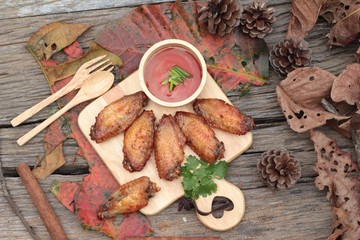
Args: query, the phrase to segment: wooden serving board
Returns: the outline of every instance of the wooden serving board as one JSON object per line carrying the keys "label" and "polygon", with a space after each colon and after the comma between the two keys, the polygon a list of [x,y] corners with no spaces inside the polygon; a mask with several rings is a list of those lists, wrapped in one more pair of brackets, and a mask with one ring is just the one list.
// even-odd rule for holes
{"label": "wooden serving board", "polygon": [[[122,164],[123,158],[123,154],[122,150],[123,144],[123,133],[113,138],[98,144],[90,139],[89,135],[91,126],[95,123],[95,118],[102,109],[109,104],[125,95],[131,94],[141,90],[137,71],[87,106],[80,114],[78,118],[79,127],[119,183],[122,184],[141,176],[147,176],[161,188],[149,202],[149,204],[140,211],[146,215],[152,215],[156,214],[184,195],[184,192],[179,179],[171,181],[162,180],[158,176],[153,153],[151,157],[142,171],[131,173],[124,169]],[[230,162],[250,147],[252,143],[252,133],[250,132],[242,136],[231,134],[220,130],[214,129],[216,135],[219,140],[224,142],[225,148],[224,160]],[[198,98],[215,98],[222,99],[229,103],[231,103],[223,92],[208,73],[206,85]],[[175,108],[163,107],[149,100],[149,102],[145,109],[153,110],[156,117],[156,124],[163,114],[173,114],[178,110],[193,112],[192,103],[184,106]],[[198,156],[187,146],[185,146],[185,156],[192,155]]]}

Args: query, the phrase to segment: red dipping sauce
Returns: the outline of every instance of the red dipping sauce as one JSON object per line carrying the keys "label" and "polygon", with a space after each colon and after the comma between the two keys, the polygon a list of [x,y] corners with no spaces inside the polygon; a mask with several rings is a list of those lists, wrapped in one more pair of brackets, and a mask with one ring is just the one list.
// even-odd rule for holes
{"label": "red dipping sauce", "polygon": [[[159,51],[150,57],[144,66],[144,79],[147,87],[154,96],[163,101],[170,102],[178,102],[184,100],[192,95],[198,88],[200,84],[202,75],[200,64],[194,56],[188,51],[179,47],[169,47]],[[175,87],[170,93],[169,89],[169,84],[162,85],[162,82],[167,79],[171,68],[175,66],[175,65],[192,75],[192,78],[185,79],[184,82]]]}

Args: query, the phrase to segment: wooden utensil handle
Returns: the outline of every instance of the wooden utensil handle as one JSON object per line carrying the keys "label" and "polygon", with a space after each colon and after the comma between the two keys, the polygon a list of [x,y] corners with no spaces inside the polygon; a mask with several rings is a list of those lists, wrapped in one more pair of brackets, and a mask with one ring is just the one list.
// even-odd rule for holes
{"label": "wooden utensil handle", "polygon": [[39,212],[40,216],[44,223],[52,239],[63,240],[67,239],[66,235],[53,209],[49,203],[45,195],[34,176],[31,171],[27,163],[22,163],[17,166],[17,171],[22,179],[26,189],[30,196],[35,206]]}
{"label": "wooden utensil handle", "polygon": [[195,201],[198,209],[203,212],[211,212],[212,208],[213,199],[218,196],[219,197],[225,197],[229,199],[233,202],[234,208],[229,211],[224,210],[224,215],[220,218],[216,218],[211,214],[204,216],[197,214],[200,221],[206,226],[214,230],[219,231],[225,231],[237,225],[241,220],[244,214],[245,210],[245,200],[244,196],[242,192],[239,188],[225,180],[214,180],[217,185],[217,192],[207,197],[201,197]]}
{"label": "wooden utensil handle", "polygon": [[31,139],[48,126],[54,121],[74,106],[77,104],[73,101],[73,100],[77,100],[75,98],[66,105],[58,111],[52,115],[47,119],[28,132],[27,133],[17,140],[18,145],[21,146]]}
{"label": "wooden utensil handle", "polygon": [[22,113],[13,119],[12,118],[11,123],[13,127],[17,126],[34,115],[47,106],[74,89],[67,87],[70,85],[67,85],[45,99],[38,103],[32,107],[26,110]]}

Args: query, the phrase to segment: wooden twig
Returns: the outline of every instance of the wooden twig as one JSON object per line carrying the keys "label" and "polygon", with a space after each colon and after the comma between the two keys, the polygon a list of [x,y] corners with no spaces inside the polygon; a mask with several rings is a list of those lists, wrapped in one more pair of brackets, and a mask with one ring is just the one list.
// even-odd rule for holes
{"label": "wooden twig", "polygon": [[28,223],[24,217],[21,213],[18,207],[14,201],[13,200],[7,187],[5,179],[3,174],[2,167],[2,162],[0,158],[0,181],[1,187],[3,191],[5,197],[11,207],[15,213],[19,218],[33,239],[38,240],[40,240],[40,237],[39,237]]}
{"label": "wooden twig", "polygon": [[65,233],[54,211],[45,195],[37,181],[35,177],[32,173],[27,163],[22,163],[17,166],[17,171],[22,179],[23,183],[40,215],[40,216],[44,223],[50,235],[52,240],[66,240],[67,238]]}

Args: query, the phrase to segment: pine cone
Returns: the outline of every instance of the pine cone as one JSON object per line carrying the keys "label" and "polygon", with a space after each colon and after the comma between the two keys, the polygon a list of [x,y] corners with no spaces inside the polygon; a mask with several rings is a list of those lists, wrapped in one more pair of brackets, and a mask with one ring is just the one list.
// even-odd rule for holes
{"label": "pine cone", "polygon": [[235,27],[239,26],[240,22],[240,18],[243,10],[242,6],[238,4],[237,0],[210,0],[207,6],[204,7],[199,10],[199,19],[198,19],[200,23],[206,23],[208,31],[212,34],[217,34],[221,36],[231,32]]}
{"label": "pine cone", "polygon": [[298,180],[301,175],[301,168],[300,164],[294,157],[294,155],[284,148],[276,148],[263,153],[262,158],[257,164],[258,169],[262,180],[269,187],[273,189],[284,189],[292,187]]}
{"label": "pine cone", "polygon": [[243,32],[249,35],[253,38],[264,38],[266,34],[273,31],[272,24],[277,20],[273,14],[275,12],[275,8],[267,8],[267,3],[259,3],[254,0],[253,4],[245,8],[240,20],[241,28]]}
{"label": "pine cone", "polygon": [[276,72],[278,73],[280,77],[286,77],[286,75],[292,71],[297,68],[309,66],[311,57],[311,52],[306,41],[302,39],[300,40],[288,39],[284,39],[275,45],[271,51],[270,50],[270,55],[269,59],[271,64]]}

